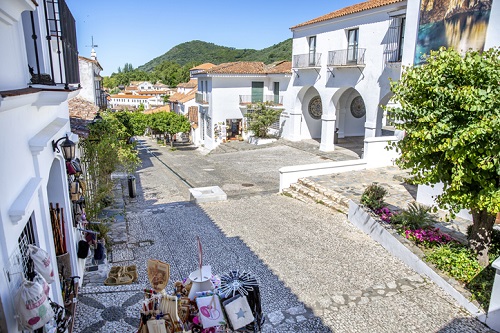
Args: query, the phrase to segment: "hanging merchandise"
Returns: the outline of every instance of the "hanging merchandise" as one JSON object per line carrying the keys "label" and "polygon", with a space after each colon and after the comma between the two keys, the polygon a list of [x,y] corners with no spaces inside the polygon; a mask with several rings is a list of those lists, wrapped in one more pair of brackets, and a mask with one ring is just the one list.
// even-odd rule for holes
{"label": "hanging merchandise", "polygon": [[88,242],[84,240],[80,240],[78,243],[78,247],[77,254],[78,258],[83,259],[87,258],[89,251],[89,247],[90,247]]}
{"label": "hanging merchandise", "polygon": [[30,256],[33,261],[36,271],[41,274],[46,281],[50,284],[54,281],[54,274],[49,255],[46,251],[35,246],[30,244],[28,247],[28,252]]}
{"label": "hanging merchandise", "polygon": [[49,296],[50,291],[50,287],[49,285],[43,277],[42,275],[36,272],[34,272],[34,274],[33,281],[38,283],[41,285],[44,292],[46,296]]}
{"label": "hanging merchandise", "polygon": [[160,292],[165,288],[169,280],[170,274],[170,265],[161,261],[157,260],[149,259],[147,265],[147,269],[149,280],[152,286],[155,291]]}
{"label": "hanging merchandise", "polygon": [[221,283],[218,289],[223,304],[229,304],[225,302],[237,295],[245,296],[254,319],[253,323],[249,323],[246,327],[247,330],[252,331],[256,331],[260,330],[264,322],[264,318],[262,312],[259,285],[252,273],[236,270],[225,274],[220,277]]}
{"label": "hanging merchandise", "polygon": [[65,229],[63,216],[64,216],[62,208],[59,208],[59,203],[56,203],[55,208],[54,208],[52,203],[49,203],[49,209],[52,229],[55,248],[56,256],[62,255],[67,253],[65,235]]}
{"label": "hanging merchandise", "polygon": [[238,295],[229,299],[224,302],[224,309],[228,318],[230,324],[233,330],[237,330],[251,323],[255,320],[246,296]]}
{"label": "hanging merchandise", "polygon": [[72,320],[72,315],[71,311],[60,305],[59,304],[49,300],[51,306],[54,313],[54,316],[55,322],[57,326],[57,333],[65,333],[70,325]]}
{"label": "hanging merchandise", "polygon": [[37,282],[24,280],[21,285],[15,299],[16,312],[18,313],[21,325],[24,329],[31,330],[39,329],[51,320],[54,315],[52,308],[42,286]]}
{"label": "hanging merchandise", "polygon": [[102,239],[98,241],[94,251],[94,260],[102,260],[104,257],[104,239]]}
{"label": "hanging merchandise", "polygon": [[199,315],[203,328],[208,328],[217,326],[221,326],[226,324],[220,301],[219,296],[214,294],[210,296],[200,297],[196,297],[196,303],[199,310]]}

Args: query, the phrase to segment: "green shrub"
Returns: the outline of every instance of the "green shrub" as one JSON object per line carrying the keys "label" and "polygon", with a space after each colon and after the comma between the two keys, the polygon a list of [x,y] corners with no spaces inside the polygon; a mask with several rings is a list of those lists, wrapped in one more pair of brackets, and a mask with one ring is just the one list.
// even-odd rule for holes
{"label": "green shrub", "polygon": [[467,289],[471,292],[473,299],[479,302],[484,309],[488,309],[490,301],[496,269],[490,266],[484,268],[484,269],[466,285]]}
{"label": "green shrub", "polygon": [[373,210],[381,209],[384,205],[384,198],[387,194],[387,190],[381,186],[375,183],[373,183],[367,187],[362,195],[361,200],[361,204]]}
{"label": "green shrub", "polygon": [[452,244],[448,244],[435,248],[426,255],[425,259],[435,265],[439,269],[446,273],[451,277],[461,282],[468,283],[472,281],[475,276],[481,272],[482,268],[472,251],[462,245]]}
{"label": "green shrub", "polygon": [[433,224],[434,222],[432,215],[429,213],[431,209],[430,207],[416,203],[417,202],[413,202],[409,204],[407,209],[403,209],[400,213],[393,215],[391,219],[391,223],[397,225],[402,229],[411,229],[409,230],[423,229],[427,228]]}

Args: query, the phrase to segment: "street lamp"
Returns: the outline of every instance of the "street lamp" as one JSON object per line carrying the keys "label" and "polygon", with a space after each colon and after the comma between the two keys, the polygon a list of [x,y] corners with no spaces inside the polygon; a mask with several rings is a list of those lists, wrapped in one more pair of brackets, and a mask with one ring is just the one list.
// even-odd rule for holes
{"label": "street lamp", "polygon": [[75,151],[76,149],[76,145],[73,141],[69,140],[67,133],[66,136],[61,138],[56,141],[52,140],[52,145],[54,153],[55,152],[61,152],[61,151],[58,146],[58,144],[61,140],[65,140],[59,145],[62,149],[62,152],[63,156],[66,161],[70,161],[74,159],[76,155]]}

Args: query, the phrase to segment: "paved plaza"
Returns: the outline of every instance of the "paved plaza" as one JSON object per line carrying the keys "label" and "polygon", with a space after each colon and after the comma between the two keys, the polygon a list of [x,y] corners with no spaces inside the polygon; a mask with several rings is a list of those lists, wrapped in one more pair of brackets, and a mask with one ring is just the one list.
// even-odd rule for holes
{"label": "paved plaza", "polygon": [[[221,274],[238,268],[256,274],[260,283],[263,311],[266,318],[264,332],[491,332],[484,325],[472,318],[439,288],[394,258],[379,245],[349,223],[345,215],[316,204],[307,204],[277,193],[279,181],[278,169],[283,166],[359,158],[359,152],[343,149],[330,153],[320,153],[314,143],[296,144],[284,141],[265,147],[257,147],[242,143],[229,143],[209,154],[186,144],[173,151],[147,138],[140,138],[139,146],[142,165],[137,172],[137,198],[128,198],[126,179],[118,180],[115,190],[115,204],[104,212],[114,218],[112,235],[115,242],[105,264],[99,265],[99,271],[88,272],[81,288],[75,323],[75,332],[136,332],[139,324],[139,310],[144,288],[149,288],[145,262],[151,257],[171,264],[171,275],[167,291],[173,291],[172,283],[188,276],[197,266],[196,236],[200,236],[203,246],[204,262],[211,265],[213,274]],[[110,266],[137,264],[140,278],[134,284],[119,286],[104,286],[103,282]],[[227,201],[198,204],[189,202],[189,187],[220,186],[228,195]]]}

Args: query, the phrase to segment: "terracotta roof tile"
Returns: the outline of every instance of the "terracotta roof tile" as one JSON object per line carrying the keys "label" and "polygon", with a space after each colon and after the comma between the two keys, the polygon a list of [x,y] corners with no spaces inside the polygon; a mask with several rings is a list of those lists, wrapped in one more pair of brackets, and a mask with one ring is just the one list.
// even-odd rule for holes
{"label": "terracotta roof tile", "polygon": [[171,112],[169,104],[164,106],[158,107],[159,108],[149,109],[144,111],[144,114],[149,114],[161,112]]}
{"label": "terracotta roof tile", "polygon": [[186,94],[181,93],[177,92],[175,93],[169,97],[169,101],[172,102],[177,102],[181,99],[185,97]]}
{"label": "terracotta roof tile", "polygon": [[83,137],[87,137],[89,132],[87,127],[93,120],[99,110],[99,108],[94,104],[79,97],[76,97],[68,101],[68,105],[71,131]]}
{"label": "terracotta roof tile", "polygon": [[198,83],[197,84],[197,79],[190,79],[190,81],[185,83],[180,83],[176,86],[178,87],[185,88],[192,88],[197,87]]}
{"label": "terracotta roof tile", "polygon": [[330,13],[292,27],[290,29],[294,29],[308,25],[325,21],[332,19],[360,12],[362,11],[376,8],[395,3],[406,1],[407,0],[368,0],[368,1],[349,6]]}
{"label": "terracotta roof tile", "polygon": [[217,66],[211,63],[204,63],[190,69],[191,70],[204,70],[209,69],[215,66]]}
{"label": "terracotta roof tile", "polygon": [[205,71],[205,73],[212,74],[276,74],[282,73],[285,74],[291,72],[291,62],[285,61],[281,61],[266,66],[263,62],[236,62],[224,63],[214,67]]}
{"label": "terracotta roof tile", "polygon": [[193,89],[182,98],[178,101],[181,103],[185,103],[189,101],[194,99],[197,91],[197,89]]}

